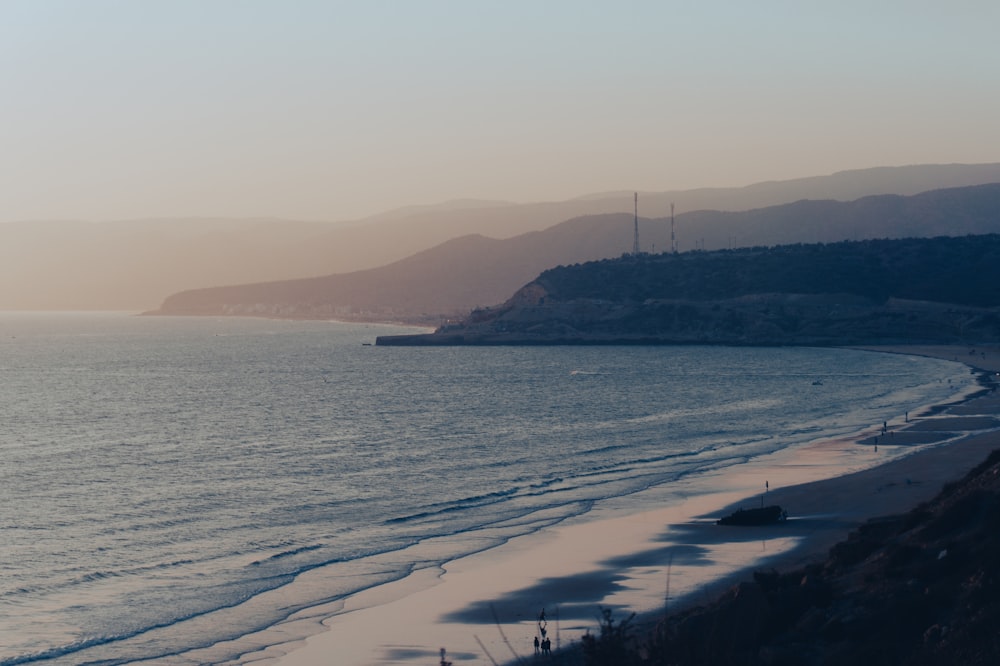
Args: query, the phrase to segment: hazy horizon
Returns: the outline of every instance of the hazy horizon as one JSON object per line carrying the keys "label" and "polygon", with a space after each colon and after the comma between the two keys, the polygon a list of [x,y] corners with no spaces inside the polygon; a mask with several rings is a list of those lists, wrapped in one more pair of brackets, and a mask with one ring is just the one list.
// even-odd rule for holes
{"label": "hazy horizon", "polygon": [[1000,7],[988,2],[844,4],[814,9],[784,2],[683,4],[570,2],[529,3],[252,1],[137,3],[120,0],[15,0],[0,5],[3,84],[0,221],[51,219],[115,220],[160,217],[267,217],[332,221],[352,220],[397,208],[463,199],[519,202],[559,201],[604,191],[659,191],[738,186],[880,166],[1000,162],[1000,92],[988,82],[1000,63],[993,33]]}

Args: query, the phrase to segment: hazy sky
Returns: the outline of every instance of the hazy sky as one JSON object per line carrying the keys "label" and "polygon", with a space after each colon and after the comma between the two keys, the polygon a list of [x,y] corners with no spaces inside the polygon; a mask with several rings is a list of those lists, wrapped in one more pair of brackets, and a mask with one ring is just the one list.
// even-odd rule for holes
{"label": "hazy sky", "polygon": [[468,198],[526,201],[559,200],[604,190],[658,190],[735,185],[882,165],[1000,162],[1000,3],[995,0],[652,1],[298,0],[1,0],[0,22],[0,221],[61,218],[96,220],[167,216],[268,216],[331,220],[350,219],[404,205]]}

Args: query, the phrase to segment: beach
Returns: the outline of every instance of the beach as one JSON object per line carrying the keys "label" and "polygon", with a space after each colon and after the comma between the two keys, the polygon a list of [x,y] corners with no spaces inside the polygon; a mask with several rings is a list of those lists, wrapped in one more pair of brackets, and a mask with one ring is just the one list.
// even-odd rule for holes
{"label": "beach", "polygon": [[[453,663],[502,663],[532,656],[538,615],[545,608],[547,633],[555,650],[576,641],[585,631],[596,631],[600,607],[646,616],[706,601],[756,568],[790,569],[824,556],[830,547],[869,518],[900,513],[934,497],[945,484],[962,476],[1000,445],[995,416],[1000,412],[1000,398],[991,392],[963,402],[905,414],[848,438],[822,441],[760,457],[721,473],[717,492],[685,494],[683,479],[677,483],[682,503],[626,516],[611,503],[607,519],[584,523],[571,520],[439,567],[420,568],[403,580],[376,587],[341,602],[302,611],[257,636],[258,643],[272,647],[243,655],[239,663],[315,666],[322,664],[437,664],[442,646]],[[865,349],[930,356],[967,363],[979,372],[1000,372],[1000,349],[934,346]],[[720,527],[714,520],[738,508],[764,505],[779,504],[790,514],[785,523],[766,527]],[[287,641],[283,636],[301,635],[295,624],[320,622],[324,629],[305,640]]]}

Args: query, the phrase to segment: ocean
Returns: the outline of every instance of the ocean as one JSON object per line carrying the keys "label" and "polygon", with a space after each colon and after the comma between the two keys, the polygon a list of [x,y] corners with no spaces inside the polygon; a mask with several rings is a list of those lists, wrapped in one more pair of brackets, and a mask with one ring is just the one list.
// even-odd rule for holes
{"label": "ocean", "polygon": [[301,609],[341,600],[424,566],[446,562],[571,519],[582,520],[608,502],[635,510],[670,500],[670,483],[682,477],[690,484],[771,451],[858,431],[968,390],[974,379],[964,365],[939,360],[850,350],[806,348],[626,347],[403,348],[372,346],[376,336],[414,330],[380,325],[228,318],[137,317],[121,313],[0,313],[0,664],[118,664],[180,656],[193,649],[233,641],[232,660],[248,648],[238,638],[276,623]]}

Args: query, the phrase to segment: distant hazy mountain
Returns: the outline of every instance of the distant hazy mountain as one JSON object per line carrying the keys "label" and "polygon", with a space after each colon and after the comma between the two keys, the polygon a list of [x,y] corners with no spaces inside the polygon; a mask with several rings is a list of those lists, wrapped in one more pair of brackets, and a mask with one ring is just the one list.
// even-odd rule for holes
{"label": "distant hazy mountain", "polygon": [[380,268],[322,277],[185,291],[167,298],[160,309],[161,314],[241,314],[296,317],[328,317],[395,318],[416,321],[426,317],[429,322],[438,323],[442,315],[459,315],[476,306],[500,302],[546,267],[564,263],[604,257],[607,251],[608,222],[620,229],[632,224],[631,216],[613,215],[578,219],[541,232],[532,232],[504,240],[492,239],[479,235],[466,235]]}
{"label": "distant hazy mountain", "polygon": [[97,223],[64,221],[24,222],[0,224],[0,309],[145,309],[176,290],[213,284],[280,279],[292,274],[320,275],[330,271],[330,264],[314,258],[313,242],[331,229],[327,224],[268,219],[253,220],[197,219],[161,219]]}
{"label": "distant hazy mountain", "polygon": [[[160,312],[167,314],[255,314],[268,316],[394,318],[439,322],[437,315],[456,315],[475,307],[500,303],[547,268],[599,259],[618,257],[632,249],[635,222],[630,214],[579,217],[544,230],[502,240],[467,235],[381,268],[318,278],[194,290],[176,294],[165,301]],[[908,197],[885,195],[866,197],[853,202],[805,201],[738,213],[703,211],[675,216],[675,227],[681,238],[695,237],[709,249],[727,246],[737,239],[736,246],[765,246],[878,238],[954,236],[1000,232],[1000,183],[970,187],[937,190]],[[641,250],[670,249],[671,218],[640,219],[639,229]]]}
{"label": "distant hazy mountain", "polygon": [[[640,214],[651,217],[662,217],[668,215],[671,201],[679,213],[702,210],[741,211],[762,208],[806,199],[852,201],[868,196],[882,194],[912,195],[931,190],[1000,182],[1000,164],[965,165],[953,164],[949,165],[918,165],[899,167],[879,167],[839,172],[829,175],[759,183],[740,188],[706,188],[664,193],[640,193]],[[598,200],[615,199],[629,199],[631,192],[619,192],[593,195],[586,197]]]}
{"label": "distant hazy mountain", "polygon": [[[459,237],[474,234],[505,240],[580,216],[621,213],[629,226],[633,207],[632,192],[598,194],[560,202],[521,204],[486,201],[457,201],[436,205],[407,207],[353,222],[327,223],[280,220],[160,219],[114,222],[31,222],[0,224],[0,309],[149,309],[171,294],[187,289],[347,273],[387,265]],[[681,249],[690,249],[704,237],[707,247],[721,247],[730,243],[765,242],[762,238],[716,238],[707,219],[694,230],[694,218],[682,223],[681,216],[697,210],[741,211],[806,199],[852,200],[871,194],[912,194],[938,188],[1000,182],[1000,164],[938,165],[876,168],[737,188],[719,188],[639,194],[639,214],[644,218],[664,218],[675,203]],[[632,249],[630,235],[593,258]],[[665,249],[664,240],[649,235],[643,249]],[[554,258],[558,261],[576,261],[573,250],[571,246]],[[491,297],[484,293],[462,303]]]}
{"label": "distant hazy mountain", "polygon": [[[331,231],[326,254],[337,267],[329,272],[344,272],[380,266],[466,234],[480,234],[491,238],[506,239],[528,232],[546,229],[561,222],[582,216],[633,212],[633,191],[594,194],[560,202],[513,204],[498,202],[458,202],[437,206],[411,207],[364,219],[349,227]],[[735,188],[706,188],[689,190],[639,193],[639,216],[646,218],[668,217],[672,203],[677,214],[701,210],[743,211],[788,203],[805,199],[851,201],[870,195],[884,194],[911,195],[930,190],[1000,182],[1000,163],[974,165],[924,165],[873,168],[840,172],[830,175],[761,183]],[[359,264],[359,257],[370,260],[364,265]]]}

